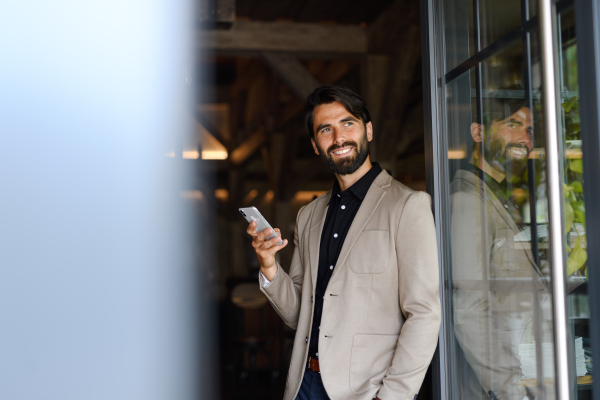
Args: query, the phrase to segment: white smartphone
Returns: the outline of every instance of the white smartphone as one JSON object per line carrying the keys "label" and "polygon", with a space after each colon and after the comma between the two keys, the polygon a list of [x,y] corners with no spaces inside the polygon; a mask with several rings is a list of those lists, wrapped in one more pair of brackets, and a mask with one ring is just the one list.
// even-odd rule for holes
{"label": "white smartphone", "polygon": [[[240,212],[249,223],[256,222],[256,231],[261,232],[266,229],[270,229],[274,232],[264,240],[269,240],[279,235],[277,233],[267,221],[255,207],[247,207],[245,208],[239,208]],[[278,241],[277,245],[283,244],[283,241]]]}

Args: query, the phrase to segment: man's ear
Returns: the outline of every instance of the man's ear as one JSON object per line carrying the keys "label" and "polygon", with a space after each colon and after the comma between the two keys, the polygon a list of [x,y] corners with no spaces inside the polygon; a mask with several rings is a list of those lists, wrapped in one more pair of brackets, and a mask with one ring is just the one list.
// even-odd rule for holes
{"label": "man's ear", "polygon": [[482,125],[478,123],[474,122],[471,125],[471,133],[472,137],[475,142],[480,143],[482,140]]}
{"label": "man's ear", "polygon": [[373,131],[372,122],[370,121],[366,124],[366,128],[367,138],[369,142],[372,141],[373,137]]}
{"label": "man's ear", "polygon": [[319,150],[318,152],[318,147],[317,147],[315,142],[313,138],[311,138],[311,142],[314,150],[315,152],[315,154],[320,155]]}

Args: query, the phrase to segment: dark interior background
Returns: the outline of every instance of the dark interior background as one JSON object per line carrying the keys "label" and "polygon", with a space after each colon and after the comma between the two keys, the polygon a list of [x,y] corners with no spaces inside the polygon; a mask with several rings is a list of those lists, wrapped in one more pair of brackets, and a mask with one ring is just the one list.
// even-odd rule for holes
{"label": "dark interior background", "polygon": [[[370,145],[371,159],[378,162],[398,180],[415,190],[425,190],[424,139],[419,2],[403,0],[346,1],[204,0],[198,7],[198,41],[194,48],[197,54],[190,78],[203,88],[193,93],[195,108],[189,112],[197,126],[196,136],[183,145],[183,161],[197,164],[198,185],[181,192],[182,197],[199,211],[203,222],[211,227],[201,238],[213,252],[203,255],[203,275],[209,283],[202,297],[212,302],[217,310],[221,399],[279,399],[283,395],[294,332],[285,326],[259,291],[257,282],[258,266],[246,230],[247,225],[238,212],[239,207],[257,207],[273,226],[281,228],[284,238],[292,239],[296,214],[300,208],[331,188],[334,177],[314,154],[304,123],[302,102],[313,89],[323,84],[348,86],[364,97],[371,113],[375,137]],[[280,253],[281,266],[288,268],[294,247],[289,246]],[[430,398],[430,381],[426,380],[420,398]],[[215,160],[209,151],[216,148],[227,158]]]}

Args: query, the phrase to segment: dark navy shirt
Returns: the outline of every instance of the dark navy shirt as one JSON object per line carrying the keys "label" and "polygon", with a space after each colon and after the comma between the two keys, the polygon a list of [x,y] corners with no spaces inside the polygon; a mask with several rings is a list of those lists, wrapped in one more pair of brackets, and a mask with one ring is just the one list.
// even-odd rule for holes
{"label": "dark navy shirt", "polygon": [[314,301],[314,312],[309,349],[309,357],[318,358],[318,351],[319,329],[322,316],[324,295],[333,272],[345,239],[353,220],[361,205],[364,198],[372,183],[382,170],[378,163],[373,163],[372,168],[361,178],[345,191],[341,192],[337,179],[334,183],[320,242],[319,258],[317,282]]}

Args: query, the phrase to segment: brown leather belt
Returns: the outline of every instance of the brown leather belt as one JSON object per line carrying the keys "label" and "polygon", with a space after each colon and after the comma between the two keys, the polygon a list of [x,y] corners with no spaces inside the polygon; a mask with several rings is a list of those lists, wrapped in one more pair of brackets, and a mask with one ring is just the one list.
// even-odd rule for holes
{"label": "brown leather belt", "polygon": [[309,356],[308,355],[307,364],[307,368],[315,372],[316,372],[320,373],[319,364],[319,360],[317,359],[312,358]]}

